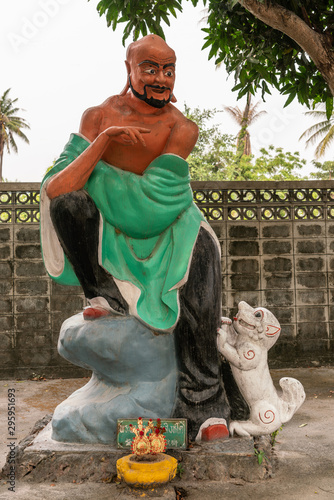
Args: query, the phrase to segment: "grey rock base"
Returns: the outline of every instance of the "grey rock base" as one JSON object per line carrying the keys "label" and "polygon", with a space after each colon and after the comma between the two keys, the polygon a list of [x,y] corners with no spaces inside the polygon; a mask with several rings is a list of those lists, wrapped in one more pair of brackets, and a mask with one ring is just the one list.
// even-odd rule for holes
{"label": "grey rock base", "polygon": [[177,370],[173,334],[153,332],[134,317],[107,316],[90,321],[84,319],[81,313],[67,319],[62,325],[58,345],[58,352],[67,360],[79,366],[92,370],[93,374],[89,382],[60,404],[54,412],[52,423],[52,436],[53,440],[75,443],[89,443],[116,444],[117,418],[167,418],[171,416],[176,396]]}

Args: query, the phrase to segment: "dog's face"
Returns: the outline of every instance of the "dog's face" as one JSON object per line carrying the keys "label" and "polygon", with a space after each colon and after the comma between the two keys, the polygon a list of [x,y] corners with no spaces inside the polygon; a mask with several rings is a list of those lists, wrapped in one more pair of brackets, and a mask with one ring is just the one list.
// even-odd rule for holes
{"label": "dog's face", "polygon": [[247,337],[259,342],[268,350],[274,345],[280,334],[281,329],[278,321],[274,315],[268,310],[262,307],[261,306],[255,309],[243,301],[238,304],[238,312],[234,319],[233,327],[240,336]]}

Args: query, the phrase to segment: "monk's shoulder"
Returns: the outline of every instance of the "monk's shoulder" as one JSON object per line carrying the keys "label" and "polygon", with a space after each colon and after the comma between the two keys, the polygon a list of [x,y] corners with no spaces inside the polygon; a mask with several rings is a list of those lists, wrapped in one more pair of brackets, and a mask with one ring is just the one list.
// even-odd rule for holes
{"label": "monk's shoulder", "polygon": [[123,101],[121,96],[111,96],[105,100],[102,104],[89,108],[83,113],[80,126],[80,132],[90,140],[94,140],[110,121],[114,121],[115,117],[119,116],[124,105]]}
{"label": "monk's shoulder", "polygon": [[182,129],[187,131],[193,135],[199,136],[198,135],[198,131],[199,131],[198,127],[196,123],[189,119],[180,111],[174,106],[172,104],[171,109],[171,113],[174,119],[174,122],[178,129]]}
{"label": "monk's shoulder", "polygon": [[108,116],[124,114],[128,114],[129,113],[131,109],[128,103],[127,96],[118,95],[114,95],[114,96],[109,97],[102,105],[105,115]]}
{"label": "monk's shoulder", "polygon": [[171,129],[170,137],[166,145],[164,152],[178,155],[185,159],[187,158],[193,149],[197,141],[198,137],[198,129],[197,125],[186,117],[178,110],[174,107],[173,111],[171,111],[173,114],[173,119],[174,123]]}
{"label": "monk's shoulder", "polygon": [[92,141],[96,138],[99,133],[101,124],[103,120],[104,115],[102,106],[95,106],[85,110],[82,116],[80,126],[79,132],[85,136],[88,140]]}

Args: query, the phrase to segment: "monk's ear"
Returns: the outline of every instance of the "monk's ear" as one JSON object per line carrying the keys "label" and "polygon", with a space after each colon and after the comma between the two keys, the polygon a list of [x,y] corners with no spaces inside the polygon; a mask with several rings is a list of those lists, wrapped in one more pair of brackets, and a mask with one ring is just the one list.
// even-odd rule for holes
{"label": "monk's ear", "polygon": [[176,103],[177,101],[177,100],[174,94],[173,93],[171,100],[172,103]]}
{"label": "monk's ear", "polygon": [[128,62],[129,61],[125,61],[125,63],[127,71],[127,79],[125,87],[123,89],[120,94],[122,96],[126,95],[126,94],[129,89],[129,82],[130,70],[130,66]]}
{"label": "monk's ear", "polygon": [[127,82],[125,86],[122,91],[121,91],[119,95],[124,96],[125,96],[129,89],[129,82],[127,79]]}

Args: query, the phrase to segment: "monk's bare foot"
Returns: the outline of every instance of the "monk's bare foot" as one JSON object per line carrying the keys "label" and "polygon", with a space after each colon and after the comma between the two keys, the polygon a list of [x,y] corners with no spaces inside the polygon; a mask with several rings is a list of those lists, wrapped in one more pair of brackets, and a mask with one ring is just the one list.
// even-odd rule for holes
{"label": "monk's bare foot", "polygon": [[196,442],[205,441],[212,441],[220,439],[225,439],[229,437],[229,431],[227,427],[227,423],[225,419],[215,418],[209,418],[202,424],[196,437]]}
{"label": "monk's bare foot", "polygon": [[98,318],[112,314],[111,312],[104,309],[90,307],[86,307],[83,312],[83,316],[85,320],[90,320]]}
{"label": "monk's bare foot", "polygon": [[110,315],[123,315],[123,314],[111,308],[109,304],[105,298],[101,297],[95,297],[87,301],[91,304],[83,310],[83,316],[85,320],[91,320]]}

